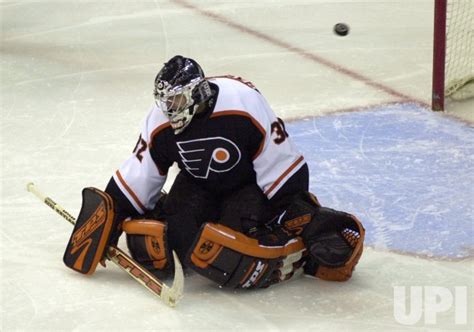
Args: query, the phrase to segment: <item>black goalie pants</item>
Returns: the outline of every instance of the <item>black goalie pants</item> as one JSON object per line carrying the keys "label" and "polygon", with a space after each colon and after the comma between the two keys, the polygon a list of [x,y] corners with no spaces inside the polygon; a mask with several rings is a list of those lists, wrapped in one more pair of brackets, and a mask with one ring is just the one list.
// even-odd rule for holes
{"label": "black goalie pants", "polygon": [[162,206],[153,211],[153,218],[167,222],[168,228],[168,241],[170,249],[176,251],[182,263],[188,251],[192,244],[201,225],[207,222],[212,222],[222,224],[242,233],[246,233],[251,229],[269,220],[272,216],[269,201],[256,184],[250,184],[227,195],[214,195],[199,186],[181,172],[176,179]]}

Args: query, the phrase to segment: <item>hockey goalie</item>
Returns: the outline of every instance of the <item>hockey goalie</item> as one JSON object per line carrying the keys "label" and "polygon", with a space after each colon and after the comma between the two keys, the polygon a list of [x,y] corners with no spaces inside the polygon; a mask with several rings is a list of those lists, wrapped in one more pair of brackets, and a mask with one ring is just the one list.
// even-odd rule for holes
{"label": "hockey goalie", "polygon": [[[233,76],[205,77],[201,66],[192,59],[175,55],[164,65],[155,78],[153,94],[156,102],[147,116],[133,153],[114,174],[104,191],[90,188],[83,192],[83,204],[74,233],[69,242],[64,258],[66,265],[81,273],[92,274],[102,258],[107,245],[116,245],[121,234],[125,234],[128,248],[133,258],[159,278],[173,273],[173,260],[170,254],[174,250],[186,267],[224,287],[249,289],[266,287],[287,280],[302,273],[326,280],[344,281],[350,278],[363,250],[364,228],[354,215],[321,206],[316,197],[308,191],[309,171],[304,158],[298,151],[285,129],[284,121],[276,117],[262,94],[249,82]],[[168,171],[175,162],[180,170],[168,194],[161,193]],[[78,250],[77,242],[88,246],[88,250]],[[79,241],[87,235],[91,238],[89,242]]]}

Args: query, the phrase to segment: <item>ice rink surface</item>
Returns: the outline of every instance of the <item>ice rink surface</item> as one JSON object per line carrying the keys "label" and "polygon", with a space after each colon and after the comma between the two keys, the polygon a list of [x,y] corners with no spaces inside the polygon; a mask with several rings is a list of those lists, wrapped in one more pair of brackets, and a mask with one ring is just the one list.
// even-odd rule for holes
{"label": "ice rink surface", "polygon": [[[450,104],[447,113],[430,112],[433,3],[428,0],[350,1],[175,1],[4,1],[0,3],[1,39],[0,95],[1,99],[1,331],[47,331],[240,330],[276,331],[357,330],[473,330],[474,166],[474,100]],[[33,181],[46,193],[76,216],[81,204],[81,189],[87,186],[104,187],[115,170],[132,151],[145,116],[152,102],[152,81],[162,63],[177,53],[200,61],[207,75],[234,74],[251,80],[267,98],[277,114],[286,120],[289,133],[305,155],[311,171],[311,189],[325,205],[357,214],[367,228],[366,250],[352,279],[345,283],[332,283],[305,277],[253,293],[223,290],[194,273],[186,277],[185,296],[176,309],[169,309],[112,264],[88,278],[66,269],[61,260],[72,227],[25,190],[26,182]],[[453,304],[430,319],[434,307],[425,307],[419,320],[408,325],[395,316],[394,289],[405,285],[408,298],[410,287],[437,287],[450,293]],[[346,38],[331,33],[334,23],[347,22],[352,30]],[[463,288],[466,301],[454,290]],[[445,302],[437,297],[432,304]]]}

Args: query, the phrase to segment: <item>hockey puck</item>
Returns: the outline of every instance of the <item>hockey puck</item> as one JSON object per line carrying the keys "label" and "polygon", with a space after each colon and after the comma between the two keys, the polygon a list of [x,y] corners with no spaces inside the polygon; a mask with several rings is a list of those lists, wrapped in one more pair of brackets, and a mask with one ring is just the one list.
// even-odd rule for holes
{"label": "hockey puck", "polygon": [[334,33],[335,33],[340,36],[346,36],[349,32],[349,27],[347,24],[343,23],[337,23],[334,27]]}

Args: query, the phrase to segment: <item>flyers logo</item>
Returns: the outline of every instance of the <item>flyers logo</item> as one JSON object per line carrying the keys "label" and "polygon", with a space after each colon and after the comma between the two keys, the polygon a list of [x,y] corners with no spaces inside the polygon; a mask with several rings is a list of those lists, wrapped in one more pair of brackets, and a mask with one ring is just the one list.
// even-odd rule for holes
{"label": "flyers logo", "polygon": [[210,172],[220,173],[229,171],[237,165],[241,158],[241,152],[235,143],[228,139],[221,137],[213,137],[207,138],[178,142],[179,152],[187,171],[196,178],[208,178]]}

